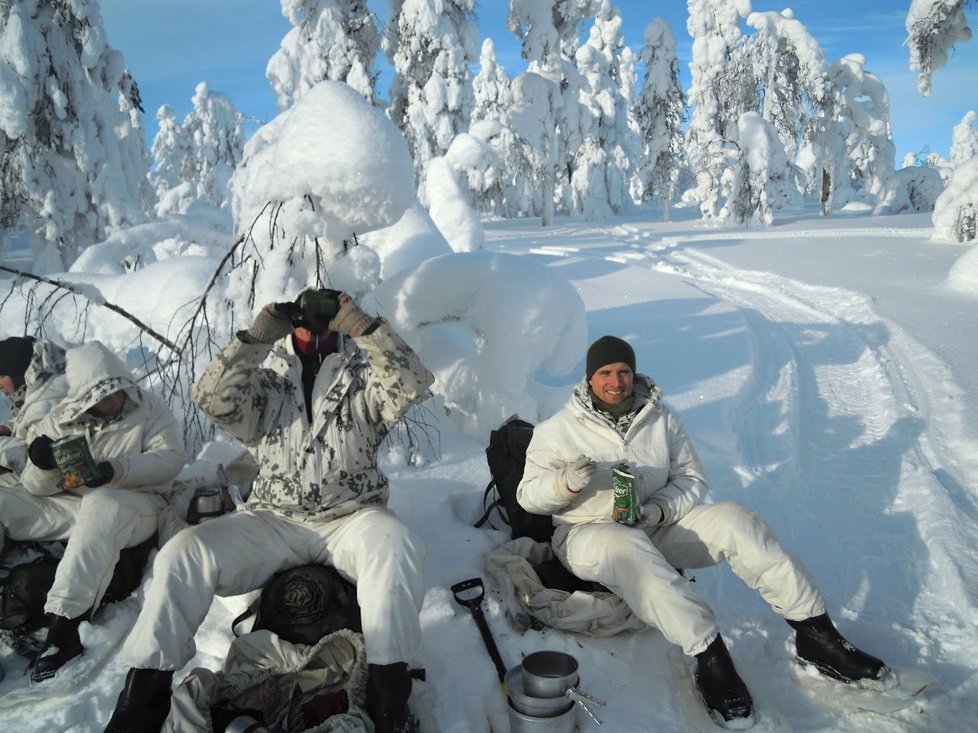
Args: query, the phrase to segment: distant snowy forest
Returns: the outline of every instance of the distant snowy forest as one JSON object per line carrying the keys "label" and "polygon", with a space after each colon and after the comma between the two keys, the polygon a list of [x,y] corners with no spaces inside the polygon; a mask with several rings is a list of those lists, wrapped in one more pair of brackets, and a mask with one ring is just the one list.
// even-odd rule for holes
{"label": "distant snowy forest", "polygon": [[[405,137],[413,163],[417,197],[457,251],[480,248],[478,218],[540,217],[546,226],[559,214],[600,221],[638,205],[654,207],[666,220],[673,205],[698,206],[702,218],[739,224],[772,222],[780,210],[816,201],[825,216],[848,206],[884,213],[933,210],[936,235],[953,241],[975,240],[978,214],[978,133],[971,110],[951,132],[950,156],[910,156],[897,170],[886,90],[858,53],[827,60],[818,42],[790,12],[752,12],[750,0],[688,0],[687,32],[693,38],[690,88],[681,89],[674,30],[659,18],[648,22],[639,55],[623,44],[620,11],[608,0],[510,0],[508,26],[521,42],[526,70],[512,77],[497,63],[492,39],[478,40],[475,0],[390,0],[390,18],[383,28],[366,0],[282,0],[282,10],[293,26],[267,65],[267,79],[284,112],[323,80],[343,81],[389,117]],[[254,225],[256,212],[235,210],[232,177],[262,145],[246,145],[245,120],[229,97],[200,83],[190,113],[181,121],[167,104],[155,112],[160,130],[147,150],[138,83],[127,70],[123,55],[108,44],[96,0],[0,0],[0,251],[30,250],[33,273],[63,272],[89,247],[131,226],[186,216],[237,235]],[[911,0],[906,22],[910,67],[919,71],[919,89],[924,96],[955,44],[971,39],[962,0]],[[471,213],[468,226],[441,225],[464,205]],[[394,70],[389,90],[377,89],[381,60]]]}

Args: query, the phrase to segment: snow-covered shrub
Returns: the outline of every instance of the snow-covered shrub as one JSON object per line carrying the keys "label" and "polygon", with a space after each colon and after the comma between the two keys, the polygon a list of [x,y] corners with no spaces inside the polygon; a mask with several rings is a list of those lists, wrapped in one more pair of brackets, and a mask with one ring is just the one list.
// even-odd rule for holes
{"label": "snow-covered shrub", "polygon": [[888,190],[883,200],[882,208],[887,213],[898,213],[904,211],[932,211],[939,196],[944,189],[944,184],[938,171],[928,166],[909,166],[896,171],[887,181]]}
{"label": "snow-covered shrub", "polygon": [[970,242],[976,240],[978,225],[978,157],[974,157],[956,168],[952,174],[943,193],[939,196],[935,204],[933,218],[935,238],[960,242]]}

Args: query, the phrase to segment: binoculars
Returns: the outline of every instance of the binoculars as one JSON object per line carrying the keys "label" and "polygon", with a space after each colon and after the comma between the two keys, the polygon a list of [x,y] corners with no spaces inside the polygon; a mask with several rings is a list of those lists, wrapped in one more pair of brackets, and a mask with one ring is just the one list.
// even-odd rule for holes
{"label": "binoculars", "polygon": [[327,333],[329,324],[339,310],[339,298],[342,291],[330,289],[307,289],[300,294],[296,301],[300,313],[294,324],[308,329],[313,333],[319,335]]}

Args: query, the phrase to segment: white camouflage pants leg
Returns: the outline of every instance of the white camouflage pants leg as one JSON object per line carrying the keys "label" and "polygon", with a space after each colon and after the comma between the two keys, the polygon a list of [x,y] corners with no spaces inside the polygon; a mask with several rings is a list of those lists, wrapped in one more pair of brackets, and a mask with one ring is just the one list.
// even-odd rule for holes
{"label": "white camouflage pants leg", "polygon": [[0,486],[0,550],[6,538],[23,541],[33,540],[42,541],[64,540],[68,538],[75,521],[75,515],[81,502],[81,497],[64,494],[43,497],[30,494],[21,484]]}
{"label": "white camouflage pants leg", "polygon": [[655,529],[650,535],[616,524],[594,524],[573,526],[555,550],[572,572],[582,578],[599,582],[621,596],[642,620],[659,629],[668,640],[681,646],[686,654],[694,655],[704,650],[718,632],[713,612],[675,568],[692,569],[712,566],[726,560],[735,574],[760,593],[776,612],[791,620],[800,620],[826,612],[824,600],[802,565],[783,548],[766,522],[746,507],[732,502],[696,506],[677,523]]}
{"label": "white camouflage pants leg", "polygon": [[196,655],[194,635],[206,616],[214,595],[234,596],[262,587],[277,571],[313,562],[332,566],[356,584],[368,661],[377,665],[410,660],[421,642],[419,614],[424,594],[422,545],[404,524],[386,509],[370,508],[339,519],[317,523],[293,521],[269,510],[241,510],[181,531],[162,547],[153,565],[153,575],[142,610],[123,647],[122,659],[129,667],[174,670],[182,667]]}
{"label": "white camouflage pants leg", "polygon": [[74,521],[63,558],[58,565],[53,584],[47,596],[45,611],[68,618],[75,618],[96,607],[109,585],[122,549],[138,545],[153,536],[157,529],[157,516],[166,502],[160,495],[116,488],[98,488],[83,496],[77,505]]}

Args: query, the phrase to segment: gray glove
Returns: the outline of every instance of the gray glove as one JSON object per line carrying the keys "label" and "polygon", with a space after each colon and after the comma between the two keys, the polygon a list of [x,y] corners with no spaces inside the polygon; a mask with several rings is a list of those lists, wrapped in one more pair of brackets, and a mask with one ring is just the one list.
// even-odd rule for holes
{"label": "gray glove", "polygon": [[329,325],[330,330],[343,333],[353,337],[361,336],[377,319],[364,313],[350,296],[344,293],[339,296],[339,309]]}
{"label": "gray glove", "polygon": [[247,332],[253,342],[271,344],[293,332],[292,318],[295,314],[296,307],[294,303],[274,303],[265,306],[259,313],[254,322]]}
{"label": "gray glove", "polygon": [[596,471],[596,466],[595,462],[585,455],[581,454],[562,469],[560,475],[560,479],[567,490],[573,493],[578,493],[588,486],[593,478]]}
{"label": "gray glove", "polygon": [[661,523],[664,517],[664,513],[661,507],[653,501],[649,501],[639,507],[640,515],[639,526],[646,527],[654,527]]}

